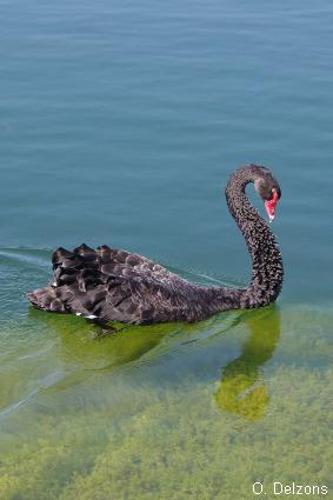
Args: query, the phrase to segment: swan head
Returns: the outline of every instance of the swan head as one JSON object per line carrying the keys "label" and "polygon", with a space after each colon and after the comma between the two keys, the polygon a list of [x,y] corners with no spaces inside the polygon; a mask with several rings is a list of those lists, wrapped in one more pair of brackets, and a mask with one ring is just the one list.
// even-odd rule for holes
{"label": "swan head", "polygon": [[281,196],[281,190],[279,184],[275,178],[270,171],[270,170],[265,167],[257,167],[256,172],[256,177],[254,182],[255,188],[257,192],[264,202],[266,211],[269,218],[270,222],[274,220],[275,216],[276,208],[279,200]]}

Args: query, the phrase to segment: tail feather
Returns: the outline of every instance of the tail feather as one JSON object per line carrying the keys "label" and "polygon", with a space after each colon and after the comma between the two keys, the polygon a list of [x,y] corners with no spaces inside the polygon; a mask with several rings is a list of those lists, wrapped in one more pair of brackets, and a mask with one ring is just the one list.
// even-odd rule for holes
{"label": "tail feather", "polygon": [[57,289],[50,287],[45,287],[28,293],[27,297],[33,306],[39,309],[55,312],[66,312],[66,303],[56,292]]}

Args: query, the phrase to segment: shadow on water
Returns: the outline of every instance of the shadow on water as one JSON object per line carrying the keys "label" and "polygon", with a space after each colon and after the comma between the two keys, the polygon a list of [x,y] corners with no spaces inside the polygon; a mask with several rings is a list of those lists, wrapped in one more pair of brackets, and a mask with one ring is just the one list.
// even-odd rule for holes
{"label": "shadow on water", "polygon": [[113,324],[108,331],[103,327],[71,315],[51,314],[31,308],[29,308],[29,318],[35,322],[38,321],[40,325],[56,333],[60,341],[59,347],[61,360],[68,366],[78,365],[86,371],[110,370],[137,361],[147,353],[155,348],[166,335],[176,331],[175,324],[162,324],[147,326],[131,326],[120,324]]}
{"label": "shadow on water", "polygon": [[246,324],[250,331],[250,336],[243,346],[241,355],[239,357],[228,364],[222,369],[221,380],[215,396],[216,403],[220,409],[237,414],[246,419],[254,421],[258,420],[263,417],[268,406],[270,397],[266,383],[262,375],[261,367],[271,359],[277,346],[280,335],[280,312],[276,305],[269,308],[257,311],[250,311],[244,314],[242,319]]}

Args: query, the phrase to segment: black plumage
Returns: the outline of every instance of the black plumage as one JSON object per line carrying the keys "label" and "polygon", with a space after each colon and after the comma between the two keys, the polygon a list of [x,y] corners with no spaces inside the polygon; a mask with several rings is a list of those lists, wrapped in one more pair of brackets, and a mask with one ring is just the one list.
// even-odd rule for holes
{"label": "black plumage", "polygon": [[54,251],[52,258],[53,268],[53,280],[49,286],[28,293],[28,298],[34,307],[47,311],[77,314],[99,322],[117,321],[136,324],[145,324],[172,321],[198,321],[220,311],[239,308],[250,308],[264,306],[274,301],[280,292],[283,278],[283,268],[281,255],[274,237],[267,223],[250,203],[245,193],[245,187],[249,182],[253,182],[262,199],[267,200],[275,189],[281,195],[280,187],[268,169],[262,166],[250,165],[238,169],[231,177],[226,189],[226,196],[229,209],[245,238],[252,260],[252,278],[248,288],[210,287],[194,284],[169,271],[163,267],[140,255],[122,250],[112,249],[105,245],[93,249],[84,244],[70,251],[61,247]]}

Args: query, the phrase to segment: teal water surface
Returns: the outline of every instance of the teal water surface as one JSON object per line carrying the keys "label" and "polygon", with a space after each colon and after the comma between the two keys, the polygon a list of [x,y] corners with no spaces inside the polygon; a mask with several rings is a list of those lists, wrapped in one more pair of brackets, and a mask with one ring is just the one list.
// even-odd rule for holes
{"label": "teal water surface", "polygon": [[[0,499],[243,499],[255,498],[251,484],[262,480],[269,500],[274,497],[273,482],[318,486],[311,496],[327,498],[332,494],[332,364],[333,282],[332,278],[333,46],[333,4],[327,0],[282,2],[214,0],[203,1],[82,1],[0,0],[2,27],[0,34],[0,219],[0,381]],[[251,267],[243,240],[227,210],[222,189],[232,169],[246,162],[262,163],[272,168],[282,187],[282,198],[274,226],[284,259],[286,276],[283,291],[275,306],[256,311],[232,311],[194,325],[175,324],[123,328],[116,334],[100,338],[98,329],[76,317],[47,314],[30,309],[23,294],[50,279],[50,257],[53,247],[106,244],[139,252],[194,280],[209,283],[246,284]]]}

